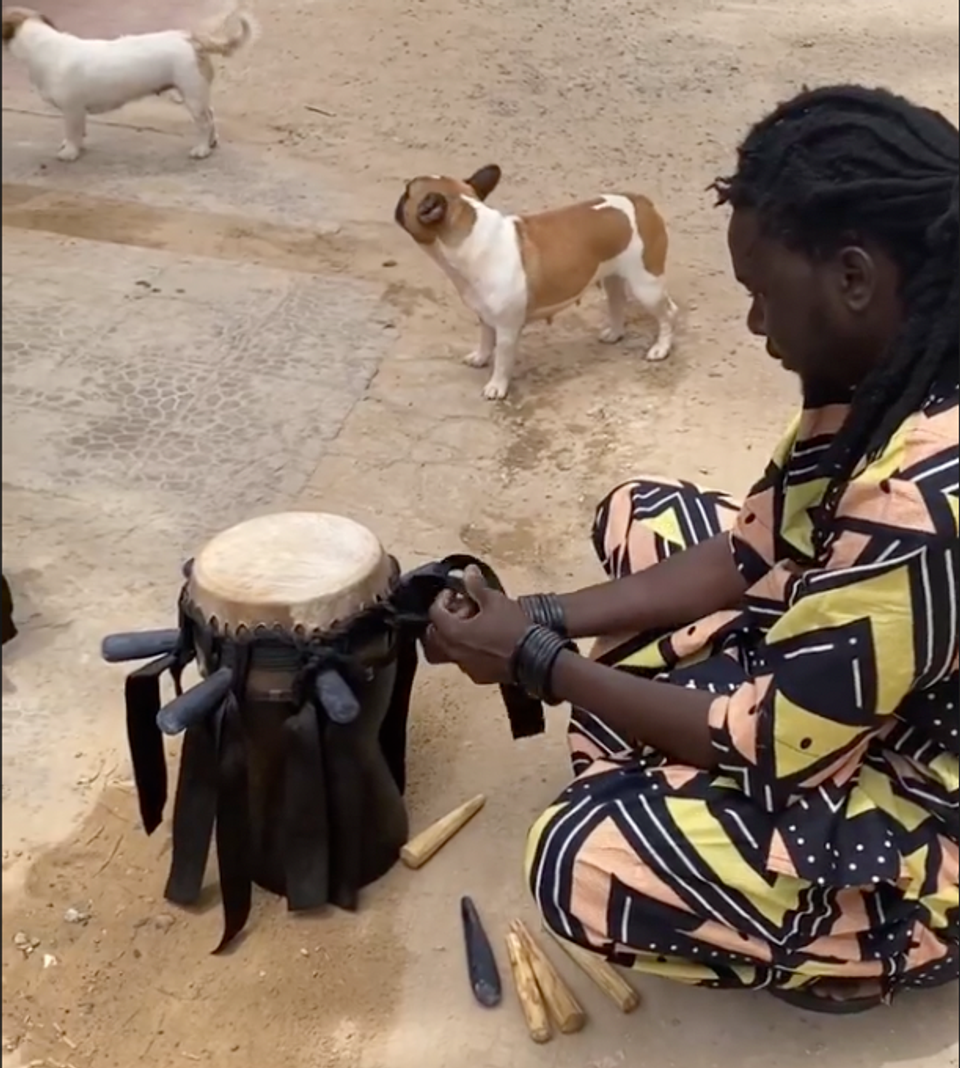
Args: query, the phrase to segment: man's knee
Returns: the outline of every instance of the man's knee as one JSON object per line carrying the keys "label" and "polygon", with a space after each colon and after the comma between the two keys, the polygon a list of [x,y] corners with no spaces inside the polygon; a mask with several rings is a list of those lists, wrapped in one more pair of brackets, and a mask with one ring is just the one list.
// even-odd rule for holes
{"label": "man's knee", "polygon": [[633,479],[619,484],[604,496],[595,511],[591,535],[595,552],[600,561],[605,567],[610,555],[611,547],[611,525],[615,523],[618,527],[622,525],[622,518],[632,514],[634,489],[642,480]]}
{"label": "man's knee", "polygon": [[629,539],[634,520],[638,500],[642,500],[651,493],[659,492],[667,483],[662,479],[640,476],[617,485],[605,496],[596,509],[592,530],[592,541],[595,552],[602,566],[610,577],[617,577],[617,556],[622,556]]}
{"label": "man's knee", "polygon": [[563,844],[570,834],[568,805],[557,805],[546,811],[530,830],[527,843],[525,877],[545,928],[562,939],[583,945],[588,945],[581,918],[574,915],[572,908],[572,884],[577,878],[577,872],[581,862],[577,851],[564,848]]}

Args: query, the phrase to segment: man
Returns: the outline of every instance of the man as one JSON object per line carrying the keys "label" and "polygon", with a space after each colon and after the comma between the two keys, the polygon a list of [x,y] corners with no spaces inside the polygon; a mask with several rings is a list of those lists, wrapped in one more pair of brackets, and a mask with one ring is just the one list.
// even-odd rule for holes
{"label": "man", "polygon": [[[562,596],[538,595],[513,602],[468,576],[473,607],[465,611],[445,596],[435,605],[427,645],[430,658],[454,661],[478,684],[514,680],[553,703],[572,703],[571,743],[577,779],[532,831],[528,861],[530,883],[546,922],[558,935],[635,969],[708,986],[763,988],[801,1007],[826,1012],[863,1011],[908,988],[941,984],[958,976],[958,665],[957,598],[960,234],[958,130],[942,116],[884,91],[840,87],[804,92],[758,123],[740,148],[737,171],[714,185],[721,203],[732,208],[728,241],[734,273],[749,293],[748,327],[802,384],[804,407],[744,506],[683,483],[634,481],[617,488],[600,507],[593,537],[610,583]],[[580,657],[567,639],[596,636],[616,646],[597,660]]]}

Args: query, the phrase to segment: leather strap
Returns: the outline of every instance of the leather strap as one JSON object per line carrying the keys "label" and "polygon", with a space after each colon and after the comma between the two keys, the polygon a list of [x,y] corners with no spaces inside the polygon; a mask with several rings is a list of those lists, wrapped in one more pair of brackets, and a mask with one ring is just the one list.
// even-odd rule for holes
{"label": "leather strap", "polygon": [[184,906],[195,905],[201,893],[216,819],[218,800],[218,751],[215,725],[209,721],[185,731],[182,748],[172,827],[172,861],[164,896],[171,902]]}
{"label": "leather strap", "polygon": [[315,909],[326,905],[330,898],[330,848],[328,786],[317,709],[311,702],[306,702],[284,723],[285,755],[282,810],[281,846],[284,864],[286,897],[291,911]]}
{"label": "leather strap", "polygon": [[249,646],[239,646],[234,678],[234,689],[223,702],[217,714],[218,771],[217,788],[216,836],[220,883],[224,916],[224,932],[215,954],[222,952],[245,927],[252,904],[252,867],[248,772],[243,725],[240,710],[240,702],[246,687]]}
{"label": "leather strap", "polygon": [[397,650],[396,673],[391,699],[380,733],[380,746],[391,773],[401,794],[406,794],[406,768],[407,733],[412,692],[419,664],[419,657],[416,638],[407,633],[399,632],[397,636]]}
{"label": "leather strap", "polygon": [[129,674],[125,681],[126,730],[137,791],[141,818],[146,834],[151,835],[161,823],[168,796],[168,777],[162,736],[156,722],[161,706],[160,682],[162,675],[174,666],[176,658],[172,653],[158,658]]}
{"label": "leather strap", "polygon": [[331,858],[330,900],[335,906],[348,911],[357,911],[361,886],[361,862],[364,833],[364,802],[363,783],[355,746],[355,727],[351,725],[342,726],[327,720],[323,728],[323,749],[330,821],[329,847]]}

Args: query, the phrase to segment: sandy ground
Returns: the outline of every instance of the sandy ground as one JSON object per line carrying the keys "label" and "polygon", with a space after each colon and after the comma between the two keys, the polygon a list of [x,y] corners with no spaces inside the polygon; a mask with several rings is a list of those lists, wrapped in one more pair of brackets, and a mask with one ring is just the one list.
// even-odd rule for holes
{"label": "sandy ground", "polygon": [[[217,89],[224,149],[202,168],[187,164],[185,119],[168,103],[142,104],[93,127],[91,154],[72,170],[48,163],[59,131],[4,59],[4,571],[15,578],[24,636],[4,651],[3,1066],[171,1068],[196,1063],[225,1068],[619,1068],[703,1065],[946,1068],[957,1063],[955,990],[853,1022],[809,1019],[759,997],[705,994],[638,980],[645,1007],[626,1020],[569,971],[592,1017],[585,1034],[537,1049],[528,1042],[515,1004],[485,1016],[469,1000],[456,921],[459,894],[476,895],[497,943],[514,915],[531,917],[519,870],[526,827],[565,782],[562,722],[544,740],[513,746],[495,701],[444,670],[421,678],[411,739],[411,816],[418,827],[479,790],[491,804],[465,835],[420,875],[397,871],[366,894],[360,914],[295,920],[264,895],[243,941],[225,959],[209,957],[220,923],[215,896],[196,915],[173,911],[160,898],[170,839],[139,833],[123,750],[119,676],[96,662],[99,635],[126,626],[170,625],[179,560],[224,523],[259,509],[298,506],[336,510],[366,521],[406,563],[465,548],[490,558],[514,588],[568,588],[596,577],[585,536],[593,504],[611,483],[642,470],[664,471],[742,492],[760,469],[796,394],[744,333],[744,301],[727,274],[722,222],[703,190],[729,164],[738,135],[765,107],[807,81],[881,81],[957,116],[957,12],[946,0],[720,2],[420,0],[291,3],[263,0],[258,48],[223,69]],[[595,342],[602,313],[597,300],[528,335],[512,401],[497,408],[479,400],[483,378],[454,359],[473,345],[472,324],[447,287],[389,221],[403,179],[416,173],[467,170],[494,159],[506,172],[497,202],[524,209],[622,187],[651,193],[672,224],[672,284],[685,316],[675,358],[655,368],[640,361],[651,332],[641,319],[616,350]],[[196,5],[151,5],[50,1],[49,14],[83,34],[152,28]],[[161,479],[152,458],[161,445],[186,473]],[[125,391],[103,369],[104,360],[132,382]],[[271,443],[269,463],[251,449],[258,437]]]}

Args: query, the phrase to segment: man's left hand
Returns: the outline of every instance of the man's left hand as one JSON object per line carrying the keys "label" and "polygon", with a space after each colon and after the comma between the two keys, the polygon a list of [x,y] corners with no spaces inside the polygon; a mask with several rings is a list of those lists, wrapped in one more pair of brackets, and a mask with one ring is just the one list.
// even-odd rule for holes
{"label": "man's left hand", "polygon": [[451,610],[451,599],[442,595],[432,606],[430,614],[431,625],[426,641],[447,660],[456,664],[476,683],[482,685],[508,683],[512,681],[511,663],[514,652],[520,640],[531,625],[529,618],[516,602],[487,586],[479,570],[469,566],[463,575],[467,594],[477,610],[469,617],[461,611]]}

